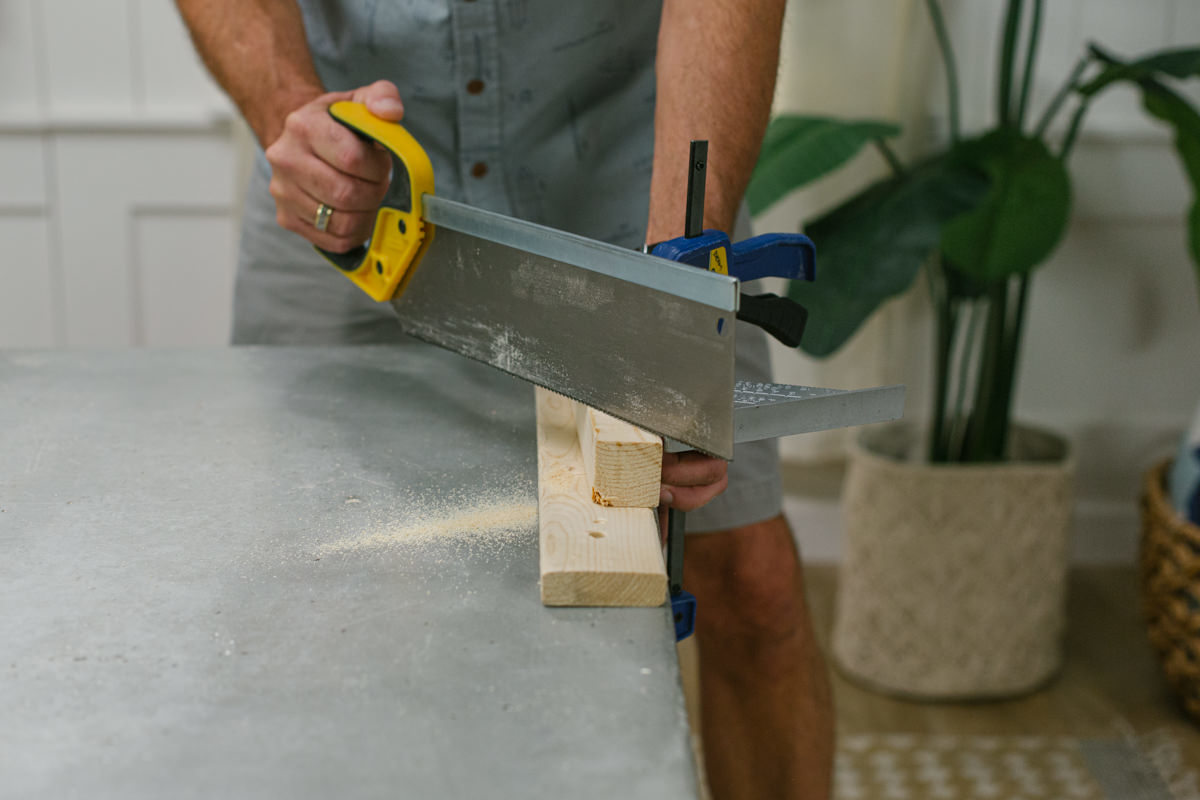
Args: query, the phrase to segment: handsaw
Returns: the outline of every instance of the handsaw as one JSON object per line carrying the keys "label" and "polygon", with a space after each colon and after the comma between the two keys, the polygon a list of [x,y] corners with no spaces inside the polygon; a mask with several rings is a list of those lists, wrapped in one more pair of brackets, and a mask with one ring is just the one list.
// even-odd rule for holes
{"label": "handsaw", "polygon": [[[364,138],[380,143],[393,157],[393,175],[369,242],[344,254],[320,251],[374,300],[391,303],[405,332],[564,395],[688,447],[729,460],[747,425],[735,422],[735,390],[739,391],[742,409],[754,387],[735,385],[735,318],[755,322],[794,348],[803,324],[783,299],[770,294],[744,298],[728,267],[735,262],[744,267],[743,278],[770,274],[812,280],[812,243],[798,234],[770,234],[734,244],[694,236],[680,247],[658,246],[668,257],[641,253],[438,197],[431,163],[423,148],[402,125],[375,117],[362,104],[345,101],[330,106],[332,117]],[[866,422],[898,417],[896,397],[863,396],[840,407]],[[755,438],[793,433],[777,414],[754,415]],[[786,387],[765,387],[772,410],[797,397]],[[848,423],[836,412],[829,428]],[[774,420],[782,424],[763,426],[760,420]]]}

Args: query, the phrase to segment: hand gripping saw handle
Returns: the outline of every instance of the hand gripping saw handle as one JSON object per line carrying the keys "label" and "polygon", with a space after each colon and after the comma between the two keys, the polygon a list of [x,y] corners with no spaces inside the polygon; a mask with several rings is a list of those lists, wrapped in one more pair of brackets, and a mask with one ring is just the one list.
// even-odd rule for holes
{"label": "hand gripping saw handle", "polygon": [[[407,281],[433,240],[434,226],[426,221],[422,198],[434,191],[433,166],[423,147],[402,125],[375,117],[362,103],[341,100],[329,107],[330,116],[363,138],[382,145],[392,157],[392,176],[369,241],[342,254],[316,248],[372,299],[382,302],[401,294]],[[695,230],[649,249],[653,255],[748,281],[769,276],[810,281],[814,277],[815,249],[808,237],[798,234],[766,234],[733,244],[722,230],[698,230],[698,221]],[[806,319],[805,309],[792,300],[771,294],[741,296],[738,318],[761,327],[788,347],[797,347]],[[703,210],[703,167],[699,184],[700,199],[692,208]]]}
{"label": "hand gripping saw handle", "polygon": [[424,220],[422,200],[424,194],[434,194],[434,174],[430,159],[416,139],[400,124],[375,117],[361,102],[342,101],[331,104],[329,112],[333,118],[363,138],[376,142],[389,152],[393,160],[393,173],[388,191],[378,212],[370,241],[345,253],[334,253],[317,247],[319,252],[373,299],[382,302],[390,300],[402,292],[406,281],[433,239],[434,227]]}
{"label": "hand gripping saw handle", "polygon": [[[394,159],[391,184],[378,212],[370,241],[343,254],[316,248],[371,298],[382,303],[399,295],[434,237],[434,227],[424,219],[423,196],[434,194],[434,176],[430,158],[415,138],[402,125],[373,116],[361,102],[341,101],[330,105],[330,116],[360,136],[383,146]],[[694,232],[656,245],[650,254],[749,281],[765,277],[814,280],[815,248],[808,238],[799,234],[765,234],[732,245],[727,234],[714,230],[699,231],[698,216]],[[805,309],[792,300],[771,294],[741,295],[738,318],[759,326],[791,348],[798,346],[807,316]],[[693,208],[703,211],[703,166],[698,184],[699,200]],[[689,210],[693,205],[694,187],[689,195]]]}

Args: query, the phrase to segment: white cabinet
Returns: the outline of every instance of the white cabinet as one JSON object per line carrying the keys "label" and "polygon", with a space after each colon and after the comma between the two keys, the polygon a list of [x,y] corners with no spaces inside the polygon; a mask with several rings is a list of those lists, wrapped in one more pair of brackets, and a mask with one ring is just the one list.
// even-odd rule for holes
{"label": "white cabinet", "polygon": [[113,347],[136,345],[221,345],[228,339],[236,235],[237,153],[229,104],[203,71],[172,3],[162,0],[0,0],[0,347],[27,346]]}

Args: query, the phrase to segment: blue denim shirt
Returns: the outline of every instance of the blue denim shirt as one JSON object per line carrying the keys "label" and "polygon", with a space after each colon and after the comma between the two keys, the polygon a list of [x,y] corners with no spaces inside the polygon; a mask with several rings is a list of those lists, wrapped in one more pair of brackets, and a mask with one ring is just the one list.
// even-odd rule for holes
{"label": "blue denim shirt", "polygon": [[640,246],[644,236],[653,148],[654,60],[661,5],[641,0],[563,3],[546,0],[301,0],[308,38],[318,72],[329,91],[351,89],[385,78],[397,84],[406,108],[404,123],[433,159],[437,195],[629,247]]}

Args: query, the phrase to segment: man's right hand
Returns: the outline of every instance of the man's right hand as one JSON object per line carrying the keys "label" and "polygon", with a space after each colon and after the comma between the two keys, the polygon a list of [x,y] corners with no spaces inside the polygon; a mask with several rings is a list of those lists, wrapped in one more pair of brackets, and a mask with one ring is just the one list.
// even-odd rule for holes
{"label": "man's right hand", "polygon": [[[364,141],[329,115],[328,108],[335,101],[350,100],[364,103],[372,114],[386,120],[399,121],[404,113],[397,86],[387,81],[379,81],[353,91],[323,94],[290,113],[279,137],[264,151],[273,171],[269,188],[276,204],[276,220],[281,227],[299,234],[315,245],[333,252],[345,252],[369,239],[378,209],[387,191],[392,162],[389,154],[378,145]],[[322,203],[333,209],[324,232],[316,229],[317,212]]]}

